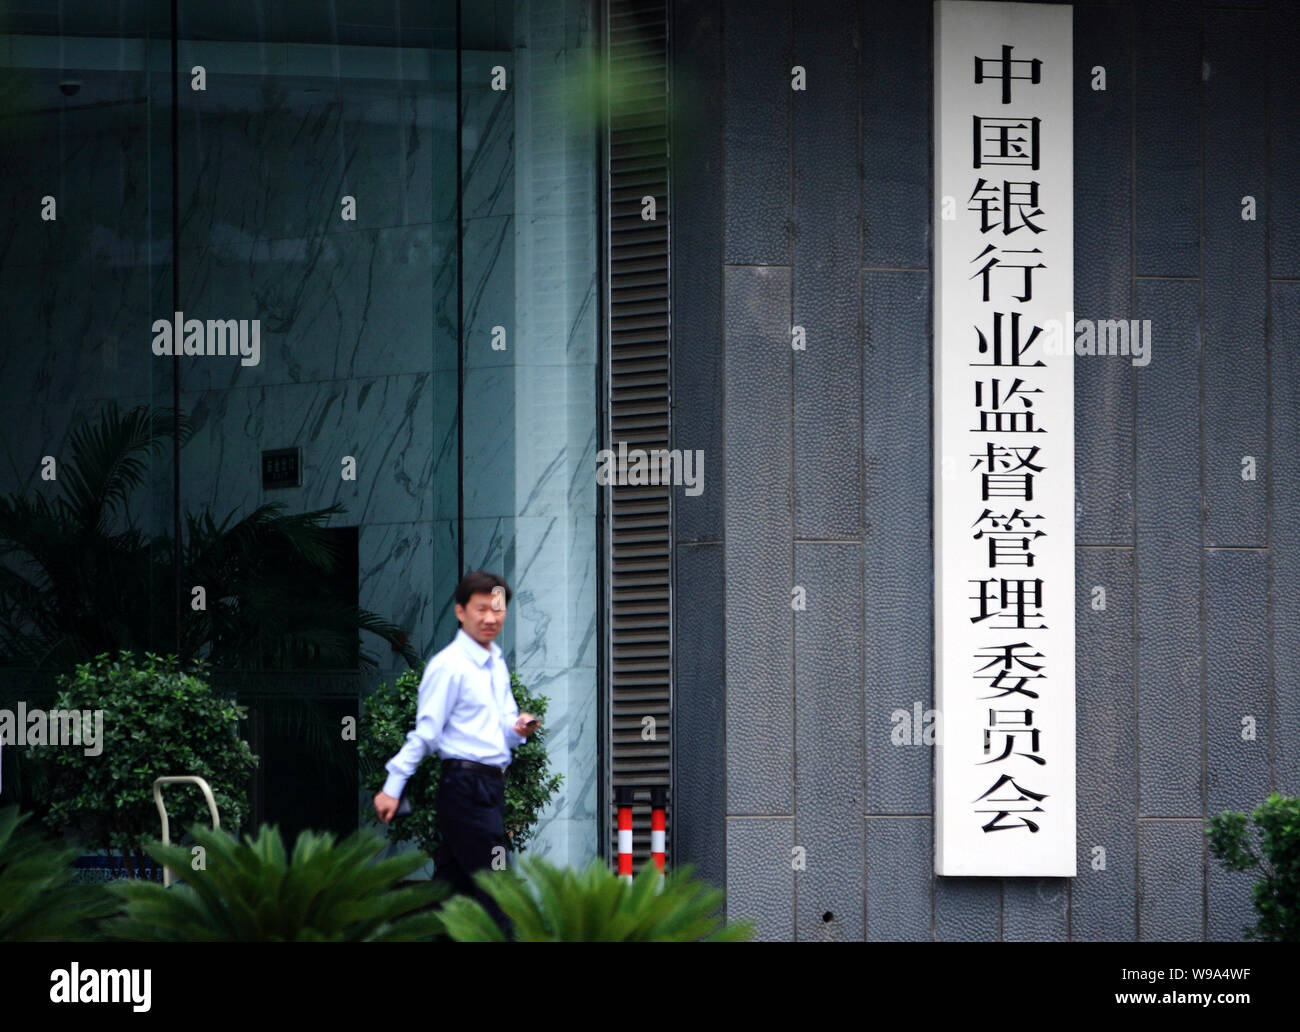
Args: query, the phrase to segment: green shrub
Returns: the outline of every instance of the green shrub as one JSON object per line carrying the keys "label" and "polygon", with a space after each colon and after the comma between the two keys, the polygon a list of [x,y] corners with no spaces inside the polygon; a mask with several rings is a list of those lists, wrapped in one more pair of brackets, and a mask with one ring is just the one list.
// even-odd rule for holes
{"label": "green shrub", "polygon": [[[669,873],[662,879],[662,891],[655,892],[661,876],[652,864],[646,864],[629,886],[597,859],[584,870],[560,869],[536,857],[519,861],[520,873],[477,871],[474,877],[512,922],[516,941],[745,941],[753,936],[750,923],[726,923],[718,913],[723,901],[723,893],[693,879],[689,865]],[[448,934],[456,941],[504,941],[505,935],[476,900],[457,895],[444,904],[442,916]]]}
{"label": "green shrub", "polygon": [[[383,765],[399,751],[416,722],[421,671],[406,670],[396,680],[392,686],[382,685],[366,701],[359,728],[360,761],[369,798],[381,790],[388,774]],[[549,774],[549,761],[544,746],[546,732],[543,724],[523,745],[514,749],[505,784],[504,822],[511,849],[521,853],[532,836],[540,814],[562,783],[563,774]],[[436,818],[435,796],[440,773],[440,759],[435,755],[427,756],[408,783],[404,796],[413,808],[411,813],[396,817],[387,826],[388,839],[393,842],[412,840],[430,857],[434,857],[441,840]],[[511,686],[520,711],[544,717],[548,700],[543,696],[533,696],[512,671]],[[362,812],[373,818],[373,803],[368,798]]]}
{"label": "green shrub", "polygon": [[417,853],[374,862],[385,847],[383,840],[372,832],[358,831],[336,846],[334,834],[305,831],[299,835],[291,857],[287,857],[278,827],[262,826],[256,839],[240,845],[227,832],[194,825],[189,832],[204,853],[180,846],[149,842],[145,850],[186,882],[166,888],[154,882],[120,882],[107,889],[126,901],[126,913],[103,926],[110,937],[143,941],[382,941],[426,939],[441,933],[442,925],[432,908],[447,892],[441,883],[424,883],[396,889],[396,883],[425,862]]}
{"label": "green shrub", "polygon": [[1253,885],[1253,906],[1259,917],[1257,925],[1243,927],[1244,938],[1263,941],[1300,942],[1300,797],[1286,797],[1274,791],[1253,813],[1255,833],[1250,832],[1246,814],[1226,810],[1211,818],[1206,830],[1211,854],[1229,871],[1259,870],[1264,877]]}
{"label": "green shrub", "polygon": [[[123,651],[116,660],[104,655],[77,667],[74,675],[60,678],[62,688],[54,705],[60,709],[103,710],[101,753],[91,756],[78,747],[30,746],[29,752],[42,754],[49,761],[51,805],[45,821],[54,828],[69,831],[87,845],[132,859],[124,872],[133,876],[142,865],[141,844],[161,827],[152,792],[154,778],[166,775],[196,775],[205,779],[213,791],[222,824],[237,829],[247,812],[246,784],[257,762],[246,742],[238,737],[236,721],[245,715],[245,709],[217,695],[204,680],[205,665],[194,664],[192,673],[179,670],[176,660],[147,653],[138,664],[132,653]],[[208,809],[197,786],[177,785],[165,789],[169,817],[175,825],[211,821]]]}
{"label": "green shrub", "polygon": [[31,814],[20,815],[16,806],[0,809],[0,941],[60,941],[85,939],[94,937],[94,921],[115,911],[115,901],[104,892],[103,885],[74,885],[72,866],[77,850],[53,846],[32,829],[22,827]]}

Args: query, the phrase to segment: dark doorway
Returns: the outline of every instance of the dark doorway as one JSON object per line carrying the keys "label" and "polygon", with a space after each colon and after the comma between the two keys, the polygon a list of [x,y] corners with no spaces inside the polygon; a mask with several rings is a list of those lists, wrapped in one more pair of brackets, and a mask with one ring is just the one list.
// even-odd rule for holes
{"label": "dark doorway", "polygon": [[[253,829],[266,822],[279,825],[285,844],[290,847],[304,828],[346,835],[358,828],[358,772],[356,742],[343,737],[344,720],[359,716],[359,632],[344,662],[317,659],[308,649],[292,656],[292,669],[273,671],[249,682],[239,696],[249,710],[246,734],[260,761],[250,795]],[[328,528],[339,560],[331,573],[316,575],[310,589],[325,604],[355,607],[359,599],[358,527]]]}

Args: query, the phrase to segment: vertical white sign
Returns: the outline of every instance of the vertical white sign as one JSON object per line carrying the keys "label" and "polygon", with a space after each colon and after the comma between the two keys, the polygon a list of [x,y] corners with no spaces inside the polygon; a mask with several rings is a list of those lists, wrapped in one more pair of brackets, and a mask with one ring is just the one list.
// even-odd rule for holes
{"label": "vertical white sign", "polygon": [[936,698],[941,720],[936,759],[935,873],[965,876],[1072,876],[1076,874],[1073,461],[1072,9],[1066,5],[939,0],[935,5],[935,592]]}

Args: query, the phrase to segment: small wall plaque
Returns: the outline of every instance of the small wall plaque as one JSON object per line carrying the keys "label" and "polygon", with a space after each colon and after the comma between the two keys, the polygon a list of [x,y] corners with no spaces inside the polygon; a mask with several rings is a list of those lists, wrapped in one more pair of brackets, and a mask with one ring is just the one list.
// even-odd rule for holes
{"label": "small wall plaque", "polygon": [[262,485],[264,489],[301,487],[301,449],[297,447],[262,451]]}

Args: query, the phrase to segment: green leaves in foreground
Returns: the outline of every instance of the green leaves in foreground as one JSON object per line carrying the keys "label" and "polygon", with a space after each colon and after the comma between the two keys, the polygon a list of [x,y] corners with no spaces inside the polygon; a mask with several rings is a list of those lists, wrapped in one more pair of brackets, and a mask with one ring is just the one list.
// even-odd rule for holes
{"label": "green leaves in foreground", "polygon": [[0,941],[78,940],[91,937],[95,920],[113,912],[116,906],[100,885],[74,885],[72,863],[77,855],[77,849],[52,847],[38,832],[21,826],[31,815],[19,815],[17,806],[0,809]]}
{"label": "green leaves in foreground", "polygon": [[363,941],[428,939],[442,932],[441,921],[429,908],[447,893],[444,886],[428,883],[396,888],[394,884],[428,862],[418,851],[376,862],[385,843],[370,831],[358,831],[336,846],[333,834],[302,831],[291,856],[287,857],[278,827],[263,826],[254,840],[239,844],[227,833],[194,825],[189,832],[205,853],[201,870],[192,870],[192,848],[151,842],[145,851],[186,882],[166,889],[158,883],[118,883],[109,890],[127,901],[125,916],[107,923],[104,930],[113,937],[143,941]]}
{"label": "green leaves in foreground", "polygon": [[[661,892],[655,892],[661,876],[652,864],[646,864],[629,886],[597,859],[584,870],[560,869],[538,858],[525,858],[518,863],[522,876],[511,872],[476,872],[475,879],[512,921],[516,941],[746,941],[753,935],[750,924],[726,924],[718,914],[725,897],[721,891],[693,879],[689,865],[666,875]],[[505,941],[505,936],[477,901],[458,895],[446,902],[441,913],[448,934],[456,941]]]}

